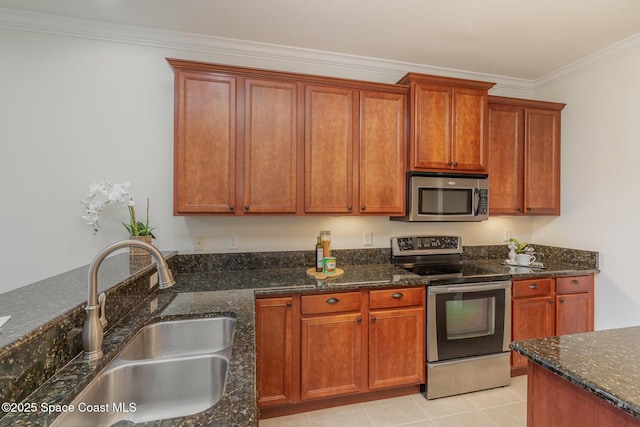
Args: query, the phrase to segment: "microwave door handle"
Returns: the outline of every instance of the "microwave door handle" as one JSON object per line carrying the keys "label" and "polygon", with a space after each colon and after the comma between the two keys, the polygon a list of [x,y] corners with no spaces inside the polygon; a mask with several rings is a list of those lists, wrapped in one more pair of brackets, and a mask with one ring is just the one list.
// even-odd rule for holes
{"label": "microwave door handle", "polygon": [[479,215],[480,207],[480,191],[478,188],[474,188],[474,199],[473,216],[477,216]]}

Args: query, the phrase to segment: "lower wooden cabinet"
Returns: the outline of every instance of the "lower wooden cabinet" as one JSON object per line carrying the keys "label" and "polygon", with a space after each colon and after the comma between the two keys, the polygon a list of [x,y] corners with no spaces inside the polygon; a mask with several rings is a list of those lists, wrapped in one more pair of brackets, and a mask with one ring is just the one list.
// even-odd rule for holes
{"label": "lower wooden cabinet", "polygon": [[362,320],[360,312],[301,318],[301,356],[300,379],[300,399],[304,400],[327,397],[364,391],[366,364],[362,362],[365,354]]}
{"label": "lower wooden cabinet", "polygon": [[561,278],[556,278],[556,335],[562,335],[590,331],[594,331],[594,280],[593,275]]}
{"label": "lower wooden cabinet", "polygon": [[290,403],[293,399],[292,391],[293,381],[292,361],[293,297],[288,297],[278,298],[260,299],[256,300],[256,362],[259,367],[259,374],[257,378],[257,387],[259,391],[258,404],[263,407]]}
{"label": "lower wooden cabinet", "polygon": [[[540,278],[524,280],[513,280],[512,285],[512,341],[518,341],[527,339],[594,331],[594,277],[590,275],[552,278]],[[511,366],[513,374],[525,374],[528,359],[512,351]]]}
{"label": "lower wooden cabinet", "polygon": [[410,288],[372,290],[257,299],[256,304],[257,380],[259,398],[258,403],[261,408],[316,401],[337,396],[352,395],[425,383],[425,288]]}
{"label": "lower wooden cabinet", "polygon": [[425,345],[426,341],[425,328],[425,287],[418,288],[371,290],[369,294],[369,351],[368,355],[369,369],[368,384],[370,390],[380,389],[405,385],[425,383]]}
{"label": "lower wooden cabinet", "polygon": [[[540,280],[514,281],[512,290],[513,294],[512,307],[512,340],[516,341],[555,335],[555,301],[554,296],[551,292],[551,285],[552,279],[543,279]],[[515,352],[511,351],[511,360],[512,368],[526,368],[528,359]],[[518,292],[522,292],[522,288],[527,288],[529,295],[522,297],[519,296]]]}

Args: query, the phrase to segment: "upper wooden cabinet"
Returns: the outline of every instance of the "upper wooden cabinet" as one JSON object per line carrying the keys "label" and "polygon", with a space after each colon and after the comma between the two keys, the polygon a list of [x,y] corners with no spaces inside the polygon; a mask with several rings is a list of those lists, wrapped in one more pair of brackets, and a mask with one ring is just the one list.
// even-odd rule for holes
{"label": "upper wooden cabinet", "polygon": [[402,86],[168,59],[175,74],[174,215],[220,214],[243,215],[262,214],[400,215],[404,213],[407,88]]}
{"label": "upper wooden cabinet", "polygon": [[298,87],[296,83],[281,82],[254,78],[245,80],[244,103],[244,144],[240,147],[243,152],[244,202],[242,207],[245,213],[296,213],[297,209],[298,186],[297,182],[299,166],[302,154],[298,132]]}
{"label": "upper wooden cabinet", "polygon": [[486,173],[488,155],[487,134],[488,90],[495,85],[491,83],[410,73],[402,78],[398,83],[410,86],[410,103],[411,107],[410,124],[409,169],[416,171],[450,171],[470,173]]}
{"label": "upper wooden cabinet", "polygon": [[234,211],[236,203],[236,99],[237,79],[233,77],[185,71],[176,74],[176,84],[174,158],[174,214],[216,213]]}
{"label": "upper wooden cabinet", "polygon": [[489,169],[490,191],[489,205],[490,215],[560,215],[560,132],[561,112],[565,104],[489,96]]}
{"label": "upper wooden cabinet", "polygon": [[394,215],[403,213],[405,196],[406,94],[371,90],[359,90],[337,86],[307,86],[305,93],[305,213],[327,213],[348,215],[357,214],[373,214]]}
{"label": "upper wooden cabinet", "polygon": [[358,209],[360,214],[372,214],[403,215],[405,207],[406,136],[407,114],[407,95],[403,93],[398,93],[375,91],[360,91],[359,148],[359,198]]}
{"label": "upper wooden cabinet", "polygon": [[336,213],[349,214],[353,212],[354,197],[353,192],[354,168],[354,145],[357,140],[357,126],[354,130],[354,117],[357,117],[357,92],[349,88],[326,86],[307,86],[305,92],[305,213]]}
{"label": "upper wooden cabinet", "polygon": [[302,159],[302,142],[298,117],[299,101],[301,97],[298,84],[265,77],[247,75],[216,70],[199,69],[195,64],[170,61],[174,68],[176,85],[174,161],[174,215],[201,214],[296,214],[298,207],[298,194],[301,190],[298,184],[298,175]]}

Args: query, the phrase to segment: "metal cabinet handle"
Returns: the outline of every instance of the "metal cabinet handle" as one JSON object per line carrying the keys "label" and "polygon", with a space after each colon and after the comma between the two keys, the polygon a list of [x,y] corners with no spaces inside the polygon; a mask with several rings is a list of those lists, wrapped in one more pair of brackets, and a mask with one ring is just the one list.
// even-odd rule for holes
{"label": "metal cabinet handle", "polygon": [[532,284],[528,286],[530,289],[538,289],[539,287],[540,286],[536,283]]}
{"label": "metal cabinet handle", "polygon": [[291,302],[287,302],[286,305],[287,308],[291,308],[292,304]]}
{"label": "metal cabinet handle", "polygon": [[395,299],[399,299],[403,297],[404,296],[403,293],[399,292],[393,293],[391,297]]}
{"label": "metal cabinet handle", "polygon": [[549,304],[553,304],[555,302],[553,300],[549,300],[548,302]]}
{"label": "metal cabinet handle", "polygon": [[356,321],[356,323],[360,324],[362,320],[361,318],[357,318]]}
{"label": "metal cabinet handle", "polygon": [[560,303],[564,303],[564,299],[562,298],[560,299],[559,300]]}
{"label": "metal cabinet handle", "polygon": [[232,210],[236,209],[235,208],[235,206],[233,205],[229,205],[229,209]]}
{"label": "metal cabinet handle", "polygon": [[334,297],[330,298],[325,301],[327,304],[335,304],[339,303],[339,299]]}
{"label": "metal cabinet handle", "polygon": [[527,207],[527,211],[531,211],[533,209],[531,207]]}
{"label": "metal cabinet handle", "polygon": [[448,166],[452,166],[453,164],[450,160],[447,164]]}
{"label": "metal cabinet handle", "polygon": [[350,212],[353,208],[350,204],[347,209],[348,209]]}
{"label": "metal cabinet handle", "polygon": [[366,210],[366,206],[364,205],[363,205],[361,206],[361,210],[364,210],[362,211]]}
{"label": "metal cabinet handle", "polygon": [[249,210],[249,205],[244,205],[244,209],[247,210]]}
{"label": "metal cabinet handle", "polygon": [[580,281],[578,279],[574,279],[570,282],[572,285],[576,285],[580,284]]}
{"label": "metal cabinet handle", "polygon": [[455,167],[459,166],[458,165],[458,162],[454,162],[453,165]]}
{"label": "metal cabinet handle", "polygon": [[374,323],[375,323],[377,319],[375,316],[374,317],[373,316],[371,320],[373,324]]}

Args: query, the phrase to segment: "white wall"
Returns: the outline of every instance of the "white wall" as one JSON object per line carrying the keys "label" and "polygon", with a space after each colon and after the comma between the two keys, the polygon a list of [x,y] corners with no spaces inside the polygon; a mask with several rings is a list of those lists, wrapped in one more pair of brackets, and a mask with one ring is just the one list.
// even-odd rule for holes
{"label": "white wall", "polygon": [[202,238],[205,252],[228,252],[229,237],[237,235],[240,251],[297,250],[313,248],[318,230],[331,229],[334,248],[362,248],[362,232],[374,231],[374,247],[389,247],[389,236],[416,233],[454,233],[462,236],[464,244],[492,244],[501,242],[504,228],[511,228],[513,236],[525,240],[531,237],[531,220],[502,218],[471,224],[411,224],[392,222],[386,217],[365,218],[321,217],[264,217],[254,218],[208,217],[172,217],[173,101],[173,72],[164,57],[172,57],[370,80],[393,82],[407,70],[388,73],[356,67],[317,64],[311,61],[277,61],[268,57],[199,52],[5,29],[0,29],[0,56],[2,60],[0,84],[0,180],[2,187],[2,206],[0,210],[0,267],[2,271],[1,293],[89,263],[98,251],[109,243],[126,238],[126,231],[119,223],[127,218],[127,209],[108,206],[103,213],[103,228],[96,236],[82,220],[83,206],[79,203],[91,181],[105,177],[115,182],[131,181],[131,192],[138,205],[143,206],[147,197],[151,199],[151,222],[157,228],[155,246],[193,253],[195,237]]}
{"label": "white wall", "polygon": [[533,240],[537,242],[600,251],[600,272],[596,282],[596,330],[623,326],[640,325],[640,263],[637,258],[640,229],[638,214],[640,210],[640,169],[637,164],[640,159],[640,50],[636,49],[567,77],[537,93],[537,98],[562,101],[568,104],[562,112],[562,208],[561,217],[553,219],[536,219],[533,224]]}

